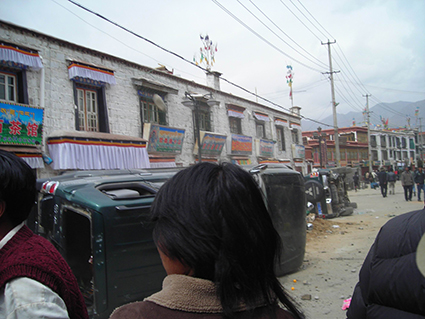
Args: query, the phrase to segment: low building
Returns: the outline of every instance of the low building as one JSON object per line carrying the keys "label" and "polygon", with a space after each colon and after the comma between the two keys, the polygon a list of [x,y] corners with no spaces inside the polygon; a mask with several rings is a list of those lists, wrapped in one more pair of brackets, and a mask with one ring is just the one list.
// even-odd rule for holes
{"label": "low building", "polygon": [[57,174],[64,170],[134,168],[186,166],[201,161],[229,161],[241,164],[278,162],[287,164],[299,171],[306,172],[305,149],[301,142],[300,107],[295,107],[288,111],[254,102],[220,90],[220,72],[208,72],[206,85],[181,78],[163,67],[155,69],[87,48],[0,20],[0,122],[0,147],[16,153],[37,169],[39,176],[47,176]]}

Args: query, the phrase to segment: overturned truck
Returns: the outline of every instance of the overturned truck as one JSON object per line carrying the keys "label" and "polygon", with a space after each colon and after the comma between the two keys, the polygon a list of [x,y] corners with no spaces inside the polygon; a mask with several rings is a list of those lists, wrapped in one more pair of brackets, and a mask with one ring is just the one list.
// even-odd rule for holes
{"label": "overturned truck", "polygon": [[342,216],[348,216],[352,214],[355,208],[357,208],[357,204],[350,201],[347,191],[349,187],[348,182],[353,176],[356,169],[348,167],[339,167],[341,168],[325,169],[319,169],[313,172],[309,175],[305,177],[305,182],[306,200],[315,206],[315,211],[318,216],[322,218],[332,218]]}

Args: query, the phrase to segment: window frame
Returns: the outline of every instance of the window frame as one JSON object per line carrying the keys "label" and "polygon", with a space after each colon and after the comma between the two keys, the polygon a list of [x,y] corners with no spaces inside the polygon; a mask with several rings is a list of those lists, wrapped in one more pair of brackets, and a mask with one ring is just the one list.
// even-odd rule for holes
{"label": "window frame", "polygon": [[149,123],[161,125],[167,125],[166,116],[166,112],[160,110],[155,104],[152,99],[148,98],[144,96],[140,96],[141,113],[142,119],[142,123]]}
{"label": "window frame", "polygon": [[230,133],[235,134],[241,134],[242,136],[242,119],[240,118],[229,116],[229,121]]}
{"label": "window frame", "polygon": [[[11,102],[18,102],[18,78],[16,74],[7,72],[0,70],[0,76],[4,76],[5,80],[4,83],[0,83],[0,86],[4,86],[4,90],[5,98],[3,99],[0,98],[0,100],[3,100]],[[14,82],[12,88],[13,86],[13,99],[10,99],[9,94],[10,93],[8,79],[12,78]]]}
{"label": "window frame", "polygon": [[[97,90],[90,88],[76,87],[77,95],[77,100],[78,122],[78,126],[80,131],[93,132],[99,132],[99,103],[98,94]],[[91,121],[92,123],[94,118],[95,122],[95,125],[90,125]],[[80,104],[82,99],[83,105]],[[92,110],[93,107],[96,110]],[[83,114],[84,118],[81,117]]]}
{"label": "window frame", "polygon": [[[265,124],[263,121],[255,121],[255,133],[257,138],[262,139],[266,139]],[[259,130],[261,127],[261,133],[263,134],[259,134]]]}
{"label": "window frame", "polygon": [[[210,108],[206,103],[199,101],[197,101],[197,105],[199,118],[199,130],[201,131],[205,131],[212,132],[212,124]],[[196,129],[197,125],[196,120],[196,107],[195,107],[192,112],[192,116],[195,130],[194,128],[195,138],[196,136]]]}
{"label": "window frame", "polygon": [[277,142],[278,146],[278,150],[281,151],[286,151],[286,146],[285,139],[284,128],[282,127],[276,127]]}

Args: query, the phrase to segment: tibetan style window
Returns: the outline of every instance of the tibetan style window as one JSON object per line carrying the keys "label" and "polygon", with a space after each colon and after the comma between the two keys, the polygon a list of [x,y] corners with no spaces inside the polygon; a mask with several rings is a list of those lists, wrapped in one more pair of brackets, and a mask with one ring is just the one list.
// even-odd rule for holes
{"label": "tibetan style window", "polygon": [[284,131],[283,127],[276,127],[277,141],[279,151],[285,151],[286,149],[285,144]]}
{"label": "tibetan style window", "polygon": [[77,88],[77,103],[78,111],[79,131],[90,131],[99,132],[99,127],[98,104],[97,91],[89,89],[81,88]]}
{"label": "tibetan style window", "polygon": [[8,101],[17,102],[17,77],[14,73],[9,74],[1,72],[0,73],[0,99]]}
{"label": "tibetan style window", "polygon": [[299,142],[298,129],[295,128],[291,130],[292,139],[292,143],[295,144],[299,144]]}
{"label": "tibetan style window", "polygon": [[[205,103],[198,101],[199,107],[198,111],[199,117],[199,127],[201,131],[212,131],[211,121],[210,110],[209,106]],[[195,109],[193,112],[193,120],[195,121],[196,116],[195,115]],[[193,126],[196,127],[196,125]]]}
{"label": "tibetan style window", "polygon": [[109,124],[107,107],[106,102],[106,85],[116,85],[114,74],[112,70],[92,64],[72,60],[68,67],[69,79],[73,81],[74,91],[74,102],[77,107],[75,114],[75,122],[76,130],[92,132],[100,132],[109,133]]}
{"label": "tibetan style window", "polygon": [[166,125],[166,113],[158,109],[158,108],[154,103],[152,99],[146,96],[141,96],[141,103],[142,113],[143,123],[153,123],[162,125]]}
{"label": "tibetan style window", "polygon": [[230,104],[227,105],[228,108],[227,113],[229,118],[229,122],[230,132],[234,134],[242,134],[242,119],[244,119],[244,108],[236,105]]}
{"label": "tibetan style window", "polygon": [[98,87],[97,86],[85,85],[75,82],[74,83],[74,97],[77,108],[76,117],[76,129],[80,131],[101,132],[109,133],[109,124],[107,114],[107,109],[105,101],[105,90],[104,86]]}
{"label": "tibetan style window", "polygon": [[270,120],[268,116],[268,115],[258,112],[253,112],[253,115],[256,120],[255,122],[256,128],[256,137],[259,138],[266,138],[265,126],[265,122],[269,122]]}
{"label": "tibetan style window", "polygon": [[230,117],[229,116],[229,120],[230,132],[234,134],[242,134],[242,129],[241,120],[240,118]]}
{"label": "tibetan style window", "polygon": [[27,48],[8,43],[2,42],[0,45],[0,99],[3,100],[24,104],[28,104],[27,75],[27,71],[37,71],[43,68],[41,60],[37,51]]}

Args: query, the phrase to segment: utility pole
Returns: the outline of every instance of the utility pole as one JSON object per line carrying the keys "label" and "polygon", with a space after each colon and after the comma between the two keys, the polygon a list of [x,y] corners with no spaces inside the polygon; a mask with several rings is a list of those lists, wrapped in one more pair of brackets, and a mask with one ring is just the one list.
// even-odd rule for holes
{"label": "utility pole", "polygon": [[[337,105],[335,101],[334,82],[333,77],[333,73],[336,73],[340,71],[335,72],[332,70],[332,66],[331,49],[330,44],[332,44],[336,43],[336,39],[334,42],[330,42],[329,39],[327,43],[320,43],[323,45],[328,45],[328,49],[329,63],[330,70],[329,75],[330,73],[331,87],[332,100],[333,114],[334,136],[335,145],[336,165],[338,167],[340,167],[340,156],[339,139],[337,121],[337,116],[336,107]],[[325,73],[328,74],[328,72]]]}
{"label": "utility pole", "polygon": [[420,145],[419,150],[421,153],[421,161],[423,162],[424,159],[423,159],[422,140],[422,117],[420,117],[419,120],[419,141]]}
{"label": "utility pole", "polygon": [[368,101],[369,96],[372,96],[369,94],[365,94],[367,95],[363,95],[363,97],[366,97],[366,104],[367,122],[367,128],[368,146],[368,156],[369,170],[370,174],[372,171],[372,167],[371,158],[372,158],[371,154],[371,150],[370,131],[370,120],[369,103],[369,99]]}

